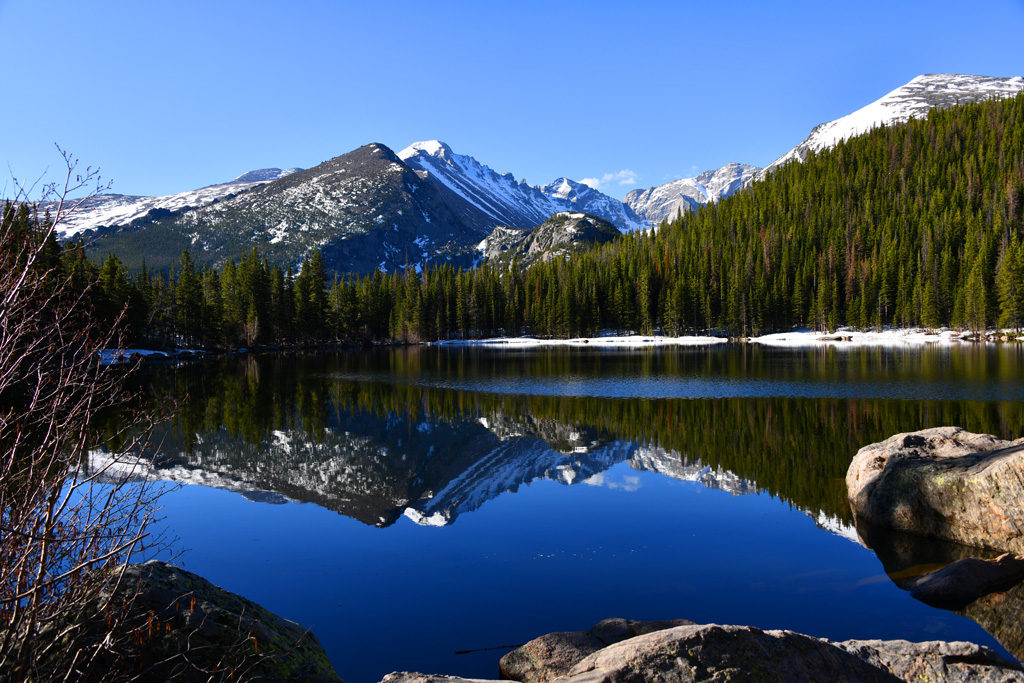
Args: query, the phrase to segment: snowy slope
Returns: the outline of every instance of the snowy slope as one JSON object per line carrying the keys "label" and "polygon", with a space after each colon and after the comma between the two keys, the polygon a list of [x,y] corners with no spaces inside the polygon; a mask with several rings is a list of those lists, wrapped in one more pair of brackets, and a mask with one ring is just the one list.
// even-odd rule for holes
{"label": "snowy slope", "polygon": [[676,180],[660,186],[628,192],[623,202],[638,215],[656,225],[663,221],[675,218],[677,214],[695,209],[699,206],[730,196],[760,170],[757,166],[732,162],[720,168],[706,171],[695,177]]}
{"label": "snowy slope", "polygon": [[145,217],[155,210],[172,212],[204,206],[259,185],[284,177],[301,169],[294,168],[284,170],[274,168],[250,171],[228,182],[172,195],[158,197],[105,194],[90,199],[58,227],[58,239],[65,239],[73,237],[84,231],[106,227],[126,225]]}
{"label": "snowy slope", "polygon": [[754,180],[762,179],[767,173],[784,164],[794,160],[803,160],[809,150],[818,151],[832,147],[842,140],[865,133],[876,127],[901,123],[913,118],[924,118],[932,107],[944,107],[995,98],[1010,97],[1024,90],[1024,77],[1003,78],[957,74],[928,74],[919,76],[868,105],[846,116],[816,126],[805,140],[758,173]]}
{"label": "snowy slope", "polygon": [[562,178],[542,187],[531,186],[522,181],[517,182],[511,173],[499,174],[470,156],[455,153],[447,144],[437,140],[415,142],[397,154],[411,168],[427,173],[429,178],[450,195],[452,204],[459,206],[456,211],[464,221],[489,232],[499,225],[528,229],[540,224],[554,213],[569,210],[589,213],[609,221],[625,232],[644,227],[644,222],[621,202],[583,184]]}

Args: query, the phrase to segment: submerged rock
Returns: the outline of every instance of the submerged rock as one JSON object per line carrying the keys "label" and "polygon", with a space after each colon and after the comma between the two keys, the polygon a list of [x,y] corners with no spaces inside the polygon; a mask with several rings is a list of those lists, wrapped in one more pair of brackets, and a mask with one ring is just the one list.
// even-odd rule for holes
{"label": "submerged rock", "polygon": [[907,586],[912,596],[927,604],[945,609],[958,610],[988,594],[1007,590],[1024,580],[1024,559],[1007,553],[993,560],[970,558],[959,560],[940,569],[912,579]]}
{"label": "submerged rock", "polygon": [[999,641],[1002,646],[1019,660],[1024,661],[1024,597],[1024,583],[1020,583],[1008,590],[988,594],[957,612],[962,615],[973,620]]}
{"label": "submerged rock", "polygon": [[910,433],[898,434],[882,442],[863,447],[853,459],[846,475],[849,502],[859,522],[984,548],[992,548],[1024,555],[1024,439],[1002,441],[991,435],[974,434],[957,427],[941,427]]}
{"label": "submerged rock", "polygon": [[[1012,585],[1018,562],[1008,562],[1012,555],[1001,559],[997,552],[911,534],[859,524],[857,530],[860,541],[875,552],[889,577],[896,586],[913,594],[916,598],[934,606],[947,609],[973,620],[993,636],[1017,659],[1024,660],[1024,583]],[[967,570],[981,566],[981,576],[972,578]]]}
{"label": "submerged rock", "polygon": [[[621,619],[602,622],[589,631],[551,634],[534,640],[502,658],[502,677],[522,681],[563,681],[567,683],[623,683],[657,681],[661,683],[718,680],[803,681],[1024,681],[1022,667],[979,645],[964,642],[846,641],[837,643],[785,630],[761,630],[754,627],[686,624],[665,628],[669,622],[630,622]],[[383,679],[382,683],[458,683],[475,679],[393,672]],[[625,632],[638,633],[579,657],[600,633],[610,633],[612,637]],[[530,663],[530,667],[508,667],[509,660]]]}

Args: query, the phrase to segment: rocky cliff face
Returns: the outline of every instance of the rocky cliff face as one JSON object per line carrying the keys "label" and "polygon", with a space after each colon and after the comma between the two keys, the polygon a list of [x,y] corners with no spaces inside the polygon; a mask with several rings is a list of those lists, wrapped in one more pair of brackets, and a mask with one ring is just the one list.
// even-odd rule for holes
{"label": "rocky cliff face", "polygon": [[573,212],[559,212],[531,230],[525,230],[500,226],[496,228],[477,246],[486,260],[510,263],[517,259],[522,266],[566,256],[576,251],[613,240],[620,234],[613,225],[595,216]]}

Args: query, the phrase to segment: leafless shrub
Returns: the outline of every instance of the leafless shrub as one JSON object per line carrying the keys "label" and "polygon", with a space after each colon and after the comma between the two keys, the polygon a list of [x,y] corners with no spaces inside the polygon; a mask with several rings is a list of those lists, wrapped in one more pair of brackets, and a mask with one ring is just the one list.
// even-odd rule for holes
{"label": "leafless shrub", "polygon": [[[122,617],[102,596],[101,586],[118,581],[117,569],[154,542],[149,536],[158,490],[132,474],[132,453],[139,453],[147,419],[126,388],[123,369],[114,371],[101,365],[99,351],[120,346],[120,322],[105,330],[89,315],[88,290],[73,286],[51,259],[55,231],[91,196],[102,189],[96,169],[78,170],[77,160],[61,151],[67,172],[62,182],[42,187],[42,198],[53,207],[46,221],[31,220],[42,229],[26,231],[25,211],[31,189],[15,180],[15,195],[0,217],[0,678],[12,680],[73,680],[96,675],[96,661],[108,663],[129,635],[121,631]],[[120,410],[125,416],[119,459],[91,469],[88,452],[95,445],[91,421],[103,410]],[[98,618],[105,627],[101,638],[85,638],[86,625]]]}

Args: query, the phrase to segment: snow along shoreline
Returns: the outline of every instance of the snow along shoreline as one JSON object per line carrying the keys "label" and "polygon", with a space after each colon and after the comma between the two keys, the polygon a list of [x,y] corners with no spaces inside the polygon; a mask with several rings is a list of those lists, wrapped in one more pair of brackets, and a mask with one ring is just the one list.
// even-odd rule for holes
{"label": "snow along shoreline", "polygon": [[637,335],[610,336],[564,339],[541,339],[526,337],[505,337],[469,340],[444,340],[427,343],[433,346],[479,346],[517,349],[550,346],[621,348],[633,348],[663,346],[704,346],[728,343],[729,339],[725,337],[703,336],[687,336],[677,337]]}
{"label": "snow along shoreline", "polygon": [[844,348],[870,346],[887,347],[941,345],[948,345],[983,342],[1013,341],[1016,336],[1016,332],[993,330],[981,333],[944,328],[936,330],[930,330],[919,328],[905,328],[885,329],[878,331],[857,331],[850,328],[841,328],[831,333],[808,330],[795,331],[765,335],[749,338],[748,342],[765,346],[780,347],[829,347]]}
{"label": "snow along shoreline", "polygon": [[564,339],[541,339],[526,337],[502,337],[467,340],[444,340],[425,343],[434,346],[472,346],[511,349],[522,349],[553,346],[610,348],[636,348],[674,346],[708,346],[735,342],[774,347],[823,347],[846,348],[870,346],[885,347],[943,345],[983,342],[1014,341],[1015,333],[1011,331],[991,331],[981,334],[947,329],[933,330],[902,328],[877,331],[856,331],[846,327],[832,333],[810,330],[802,330],[764,335],[737,340],[718,336],[684,336],[678,337],[647,335],[608,336]]}

